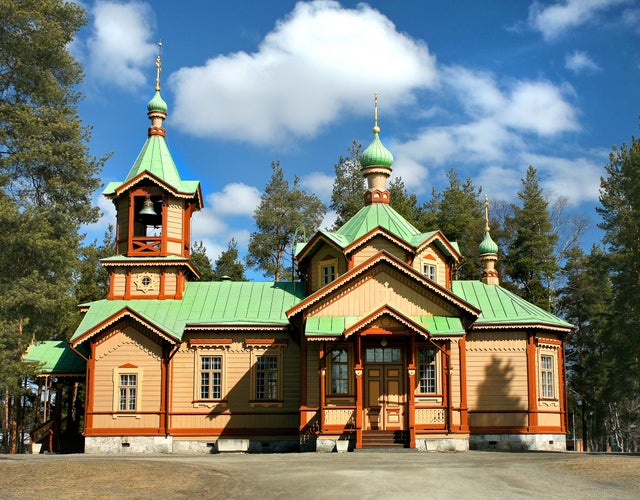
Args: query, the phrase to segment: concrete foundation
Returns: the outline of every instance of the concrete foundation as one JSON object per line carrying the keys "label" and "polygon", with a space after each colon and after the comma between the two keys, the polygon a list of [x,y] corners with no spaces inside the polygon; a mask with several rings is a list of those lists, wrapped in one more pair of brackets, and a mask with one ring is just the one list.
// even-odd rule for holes
{"label": "concrete foundation", "polygon": [[107,454],[118,453],[142,454],[147,453],[171,453],[173,449],[173,436],[123,436],[111,437],[93,436],[91,437],[85,437],[85,453]]}
{"label": "concrete foundation", "polygon": [[416,450],[422,452],[465,452],[469,450],[469,439],[465,437],[463,438],[432,438],[426,439],[416,438]]}
{"label": "concrete foundation", "polygon": [[470,438],[470,448],[474,450],[525,451],[566,451],[566,436],[563,434],[499,434],[495,435],[489,434],[484,435],[472,435]]}

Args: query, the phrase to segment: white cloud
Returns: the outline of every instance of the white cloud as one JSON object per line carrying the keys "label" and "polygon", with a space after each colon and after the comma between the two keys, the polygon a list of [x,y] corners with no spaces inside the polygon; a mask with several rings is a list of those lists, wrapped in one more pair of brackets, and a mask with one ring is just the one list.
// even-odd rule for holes
{"label": "white cloud", "polygon": [[157,52],[157,45],[150,42],[153,31],[153,14],[149,4],[138,2],[122,3],[107,1],[97,1],[91,12],[94,19],[92,33],[87,41],[88,59],[86,66],[89,76],[96,80],[126,88],[138,88],[146,83],[149,63]]}
{"label": "white cloud", "polygon": [[529,14],[529,25],[536,30],[540,31],[545,39],[552,39],[558,37],[566,31],[586,23],[593,19],[597,14],[614,6],[628,2],[630,0],[566,0],[546,7],[536,0],[530,7]]}
{"label": "white cloud", "polygon": [[346,112],[357,113],[370,108],[370,100],[374,91],[380,91],[389,110],[398,104],[412,102],[414,90],[435,86],[437,78],[435,60],[424,43],[398,32],[392,22],[379,12],[362,3],[355,9],[343,9],[337,1],[318,0],[307,3],[300,2],[288,16],[278,22],[272,32],[267,35],[255,53],[240,52],[211,58],[204,66],[184,68],[171,75],[170,82],[175,92],[174,120],[190,133],[201,136],[218,136],[260,144],[313,134]]}
{"label": "white cloud", "polygon": [[261,193],[256,187],[247,185],[243,183],[231,183],[224,186],[222,191],[209,194],[206,198],[208,206],[215,207],[216,213],[220,214],[253,216],[254,211],[260,203]]}
{"label": "white cloud", "polygon": [[566,158],[536,154],[523,154],[523,163],[534,165],[540,173],[539,177],[544,180],[540,184],[546,192],[550,193],[552,197],[562,196],[567,197],[571,204],[578,204],[582,202],[595,202],[599,199],[600,176],[604,174],[602,164],[596,162],[595,158]]}
{"label": "white cloud", "polygon": [[548,82],[540,81],[521,81],[515,85],[509,96],[506,108],[499,113],[499,120],[511,128],[527,131],[546,136],[579,129],[575,109],[566,101],[560,88]]}
{"label": "white cloud", "polygon": [[602,69],[592,60],[588,54],[582,51],[575,51],[572,53],[566,55],[565,62],[565,67],[574,73],[591,72],[596,72]]}
{"label": "white cloud", "polygon": [[301,178],[300,183],[302,188],[303,188],[309,193],[314,193],[326,206],[331,202],[331,198],[335,177],[321,172],[311,172]]}
{"label": "white cloud", "polygon": [[100,209],[100,216],[97,222],[83,226],[83,231],[86,231],[87,237],[87,241],[91,242],[96,239],[101,244],[103,237],[109,226],[114,224],[116,219],[116,210],[113,202],[105,197],[100,193],[95,193],[95,197],[92,204]]}

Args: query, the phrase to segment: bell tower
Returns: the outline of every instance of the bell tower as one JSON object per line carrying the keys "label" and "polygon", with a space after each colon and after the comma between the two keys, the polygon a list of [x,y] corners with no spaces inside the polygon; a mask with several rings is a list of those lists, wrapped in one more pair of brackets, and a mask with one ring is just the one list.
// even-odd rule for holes
{"label": "bell tower", "polygon": [[109,269],[110,285],[108,299],[178,299],[182,297],[186,281],[198,273],[190,262],[190,230],[192,214],[203,207],[200,182],[182,180],[166,143],[166,131],[162,124],[167,116],[168,107],[160,92],[161,58],[159,54],[155,62],[157,70],[155,94],[147,106],[150,122],[147,140],[124,181],[109,183],[102,194],[112,200],[116,208],[116,256],[102,260],[102,264]]}

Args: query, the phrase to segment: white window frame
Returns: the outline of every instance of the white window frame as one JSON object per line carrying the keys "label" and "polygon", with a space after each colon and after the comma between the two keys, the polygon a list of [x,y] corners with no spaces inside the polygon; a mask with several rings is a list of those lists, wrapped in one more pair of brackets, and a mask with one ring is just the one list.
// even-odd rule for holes
{"label": "white window frame", "polygon": [[[113,369],[112,379],[113,385],[113,399],[112,406],[114,419],[124,416],[134,416],[140,419],[140,412],[144,409],[142,408],[143,370],[135,365],[125,365]],[[120,397],[121,387],[121,376],[128,376],[132,375],[136,377],[136,385],[126,387],[135,387],[135,410],[128,409],[124,410],[120,409],[121,395]]]}
{"label": "white window frame", "polygon": [[[208,343],[198,345],[192,344],[192,349],[194,349],[193,382],[193,407],[207,407],[222,406],[226,405],[227,391],[227,356],[230,346],[228,342],[216,344],[214,341],[210,344]],[[201,369],[203,357],[221,357],[221,376],[220,399],[201,399]]]}
{"label": "white window frame", "polygon": [[[224,392],[224,358],[221,353],[200,353],[199,358],[197,378],[198,380],[198,401],[222,401]],[[205,385],[203,382],[203,375],[207,375],[208,379],[206,385],[207,395],[203,397],[203,390]],[[203,367],[204,360],[210,360],[210,364],[208,368]],[[214,368],[213,364],[214,359],[219,361],[219,366]],[[213,380],[217,374],[218,378],[216,385]],[[216,387],[219,394],[215,395]]]}
{"label": "white window frame", "polygon": [[[441,395],[441,378],[440,371],[440,352],[437,348],[428,346],[419,346],[417,354],[417,376],[416,378],[418,394],[423,395]],[[433,352],[433,361],[429,363],[423,363],[419,354],[424,350]],[[433,378],[433,391],[423,391],[422,382],[424,380],[429,380],[429,378]],[[432,367],[433,373],[432,377],[422,377],[422,371],[423,367]]]}
{"label": "white window frame", "polygon": [[[284,356],[282,351],[283,345],[251,345],[251,365],[250,375],[251,379],[250,398],[250,406],[283,406],[284,399],[283,384],[283,380]],[[258,358],[269,357],[271,356],[276,358],[276,397],[267,399],[257,399]]]}
{"label": "white window frame", "polygon": [[539,382],[540,380],[539,393],[541,399],[549,399],[553,400],[557,399],[556,388],[556,365],[554,353],[545,351],[540,353],[539,358]]}
{"label": "white window frame", "polygon": [[429,261],[423,261],[423,265],[422,274],[427,278],[434,282],[437,282],[437,265]]}
{"label": "white window frame", "polygon": [[[346,346],[337,346],[329,351],[329,359],[330,363],[329,370],[329,380],[327,386],[327,396],[346,396],[351,394],[350,362],[351,358],[350,349]],[[333,367],[344,366],[344,376],[339,377],[340,381],[346,378],[346,390],[343,392],[334,392],[334,383],[337,378]],[[334,353],[339,351],[343,351],[346,356],[346,361],[334,361]]]}

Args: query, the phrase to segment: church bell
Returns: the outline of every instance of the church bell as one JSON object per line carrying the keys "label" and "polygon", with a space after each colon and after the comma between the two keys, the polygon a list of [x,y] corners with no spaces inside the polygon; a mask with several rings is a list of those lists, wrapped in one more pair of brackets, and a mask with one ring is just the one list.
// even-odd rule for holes
{"label": "church bell", "polygon": [[139,213],[139,215],[145,218],[156,217],[158,216],[154,208],[153,201],[147,196],[143,203],[143,206]]}

